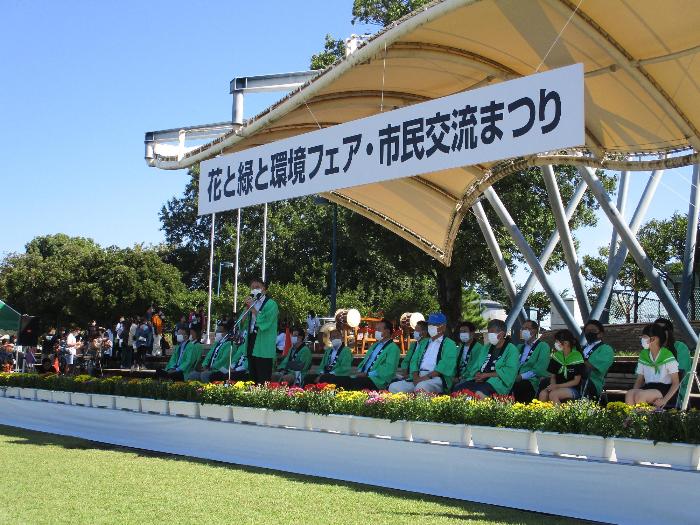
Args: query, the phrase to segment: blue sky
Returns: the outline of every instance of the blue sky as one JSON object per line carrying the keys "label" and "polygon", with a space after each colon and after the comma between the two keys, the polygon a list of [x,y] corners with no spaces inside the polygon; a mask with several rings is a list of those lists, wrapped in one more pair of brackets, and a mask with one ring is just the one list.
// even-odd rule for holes
{"label": "blue sky", "polygon": [[[143,136],[148,131],[231,119],[230,80],[235,76],[305,70],[313,53],[321,50],[326,32],[341,37],[377,29],[351,25],[351,0],[306,0],[297,3],[283,0],[182,2],[174,0],[102,2],[88,1],[38,1],[4,0],[0,46],[3,66],[0,88],[0,149],[4,153],[0,176],[5,216],[12,218],[12,227],[3,229],[0,254],[23,250],[24,244],[37,235],[60,232],[92,238],[104,245],[128,246],[137,243],[159,243],[163,238],[158,219],[158,210],[167,199],[183,191],[187,173],[149,169],[143,159]],[[686,168],[666,173],[648,217],[668,217],[676,210],[687,211],[691,169]],[[597,229],[577,232],[584,253],[591,253],[609,240],[610,228],[604,218]],[[281,96],[253,94],[246,97],[246,115],[251,116]],[[636,172],[632,178],[630,201],[635,204],[649,174]],[[564,272],[555,278],[560,288],[571,288]],[[523,282],[522,270],[516,280]]]}

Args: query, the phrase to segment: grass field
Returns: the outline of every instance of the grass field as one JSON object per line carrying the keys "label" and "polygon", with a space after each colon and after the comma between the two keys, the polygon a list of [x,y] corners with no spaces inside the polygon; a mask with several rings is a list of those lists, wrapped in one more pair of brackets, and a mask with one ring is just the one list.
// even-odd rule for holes
{"label": "grass field", "polygon": [[439,524],[456,523],[479,524],[570,524],[583,522],[485,505],[473,504],[353,484],[173,456],[154,454],[76,439],[0,426],[0,481],[1,485],[0,524],[113,523],[274,523],[385,524]]}

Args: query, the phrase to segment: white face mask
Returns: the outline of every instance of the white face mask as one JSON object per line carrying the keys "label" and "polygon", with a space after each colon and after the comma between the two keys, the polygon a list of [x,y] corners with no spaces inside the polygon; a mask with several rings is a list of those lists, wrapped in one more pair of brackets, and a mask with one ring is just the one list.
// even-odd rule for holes
{"label": "white face mask", "polygon": [[521,338],[525,341],[529,341],[531,337],[531,332],[528,330],[522,330],[521,333]]}
{"label": "white face mask", "polygon": [[554,346],[557,351],[562,351],[562,346],[560,342],[556,340]]}
{"label": "white face mask", "polygon": [[375,332],[375,339],[379,341],[379,340],[383,339],[383,332],[378,330],[376,331]]}
{"label": "white face mask", "polygon": [[417,330],[413,332],[413,336],[415,340],[420,340],[421,338],[421,332]]}
{"label": "white face mask", "polygon": [[492,345],[494,345],[498,344],[498,334],[489,332],[487,337],[488,339],[488,343]]}
{"label": "white face mask", "polygon": [[465,343],[469,341],[470,339],[470,333],[468,332],[460,332],[459,337],[460,337],[460,341]]}
{"label": "white face mask", "polygon": [[194,341],[194,336],[190,335],[188,339],[190,341]]}
{"label": "white face mask", "polygon": [[223,338],[223,334],[219,332],[218,331],[215,335],[215,341],[218,342]]}
{"label": "white face mask", "polygon": [[252,288],[251,290],[251,294],[254,298],[258,298],[262,293],[262,290],[258,288]]}
{"label": "white face mask", "polygon": [[291,336],[291,341],[292,345],[296,345],[298,341],[298,337],[296,336]]}
{"label": "white face mask", "polygon": [[437,336],[438,334],[438,327],[434,325],[429,325],[428,328],[428,333],[431,338]]}
{"label": "white face mask", "polygon": [[341,347],[342,343],[342,339],[332,339],[331,342],[333,348],[337,350],[338,349]]}
{"label": "white face mask", "polygon": [[642,337],[641,340],[641,345],[643,349],[649,349],[650,345],[650,339],[645,337]]}
{"label": "white face mask", "polygon": [[182,334],[177,334],[177,342],[180,343],[184,341],[184,335]]}

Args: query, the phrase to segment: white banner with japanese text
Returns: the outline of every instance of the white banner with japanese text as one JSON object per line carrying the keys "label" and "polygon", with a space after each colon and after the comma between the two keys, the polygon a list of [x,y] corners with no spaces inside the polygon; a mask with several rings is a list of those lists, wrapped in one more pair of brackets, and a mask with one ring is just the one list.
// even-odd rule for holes
{"label": "white banner with japanese text", "polygon": [[201,215],[351,187],[564,148],[585,145],[584,108],[584,77],[582,63],[570,66],[432,100],[207,160],[201,163],[198,211]]}

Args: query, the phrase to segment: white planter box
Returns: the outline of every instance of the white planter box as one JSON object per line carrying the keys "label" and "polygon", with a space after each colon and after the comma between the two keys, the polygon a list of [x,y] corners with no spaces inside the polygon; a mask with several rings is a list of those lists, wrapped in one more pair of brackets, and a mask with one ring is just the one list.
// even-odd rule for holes
{"label": "white planter box", "polygon": [[471,438],[474,446],[477,447],[512,450],[517,452],[536,453],[537,449],[536,440],[533,432],[523,429],[518,429],[502,428],[482,426],[471,426]]}
{"label": "white planter box", "polygon": [[150,413],[164,415],[168,415],[169,411],[169,405],[167,400],[158,400],[145,398],[141,398],[141,411],[145,413]]}
{"label": "white planter box", "polygon": [[89,407],[91,406],[91,394],[83,393],[79,393],[73,392],[75,393],[71,393],[71,404]]}
{"label": "white planter box", "polygon": [[169,401],[169,411],[170,415],[177,416],[181,416],[195,418],[199,418],[199,403],[194,402],[180,401]]}
{"label": "white planter box", "polygon": [[20,395],[20,390],[22,390],[18,387],[7,387],[5,395],[6,395],[6,397],[18,398],[18,400],[21,396]]}
{"label": "white planter box", "polygon": [[37,389],[33,388],[20,388],[20,398],[23,399],[36,400],[37,396]]}
{"label": "white planter box", "polygon": [[118,410],[125,410],[137,412],[141,412],[141,399],[139,398],[123,396],[115,396],[115,408]]}
{"label": "white planter box", "polygon": [[57,391],[52,391],[51,396],[51,401],[55,403],[71,404],[71,392]]}
{"label": "white planter box", "polygon": [[411,432],[413,441],[428,442],[444,442],[458,446],[469,446],[471,435],[471,431],[469,425],[459,424],[448,424],[432,422],[411,421]]}
{"label": "white planter box", "polygon": [[302,413],[286,410],[268,410],[266,425],[269,426],[274,426],[290,428],[305,429],[307,426],[306,420],[307,414],[302,412]]}
{"label": "white planter box", "polygon": [[200,418],[205,419],[211,419],[223,421],[233,421],[233,412],[231,407],[227,406],[212,404],[203,404],[199,406]]}
{"label": "white planter box", "polygon": [[92,394],[92,406],[98,408],[115,409],[115,396],[111,395],[97,394]]}
{"label": "white planter box", "polygon": [[560,455],[584,456],[589,459],[610,461],[612,455],[614,443],[613,438],[604,438],[599,436],[546,432],[538,432],[535,432],[537,443],[537,447],[540,454]]}
{"label": "white planter box", "polygon": [[52,401],[52,391],[49,390],[37,389],[37,398],[35,398],[39,401],[43,401],[50,402]]}
{"label": "white planter box", "polygon": [[233,418],[235,422],[251,423],[259,425],[266,425],[268,409],[246,407],[242,407],[232,406]]}
{"label": "white planter box", "polygon": [[353,416],[347,415],[340,415],[334,414],[324,415],[309,413],[308,412],[306,422],[306,429],[345,434],[350,434],[352,429],[352,422]]}
{"label": "white planter box", "polygon": [[373,437],[389,437],[393,439],[404,440],[411,440],[411,423],[406,421],[397,421],[393,422],[383,419],[356,416],[352,418],[351,432],[355,434],[365,435]]}
{"label": "white planter box", "polygon": [[621,438],[616,438],[614,445],[617,462],[647,463],[669,465],[678,468],[697,470],[700,462],[700,447],[696,445],[658,442],[655,446],[653,441]]}

